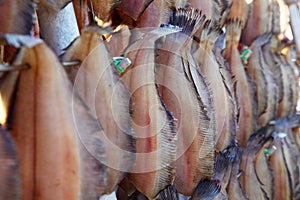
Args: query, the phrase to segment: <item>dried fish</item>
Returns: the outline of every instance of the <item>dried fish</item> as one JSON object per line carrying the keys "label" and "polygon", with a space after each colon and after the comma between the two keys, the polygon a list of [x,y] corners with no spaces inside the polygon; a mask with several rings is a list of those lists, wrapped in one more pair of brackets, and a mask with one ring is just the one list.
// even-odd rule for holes
{"label": "dried fish", "polygon": [[106,165],[110,168],[107,169],[108,177],[105,191],[107,194],[113,192],[118,183],[122,180],[126,172],[130,171],[134,162],[134,142],[132,130],[132,124],[130,114],[131,110],[130,99],[130,93],[125,87],[116,71],[115,67],[112,63],[112,59],[108,53],[104,43],[101,39],[101,29],[97,27],[87,27],[82,32],[81,36],[76,40],[72,44],[66,51],[61,60],[68,61],[76,60],[81,61],[81,65],[69,68],[67,70],[74,85],[74,89],[92,111],[94,116],[98,119],[98,123],[102,126],[105,134],[103,140],[105,141],[106,153],[108,159]]}
{"label": "dried fish", "polygon": [[171,30],[162,28],[151,31],[145,34],[142,38],[138,40],[129,47],[124,55],[132,61],[132,66],[128,68],[122,77],[126,85],[130,90],[132,95],[133,111],[133,127],[136,137],[136,144],[137,158],[133,169],[128,177],[137,189],[149,198],[154,198],[160,191],[173,183],[175,174],[174,163],[176,159],[176,150],[177,136],[176,134],[177,124],[176,120],[173,116],[167,109],[161,100],[156,85],[154,55],[155,57],[155,41],[162,36],[179,31],[177,30]]}
{"label": "dried fish", "polygon": [[230,71],[236,82],[236,92],[238,103],[239,112],[238,127],[237,136],[238,144],[242,147],[246,146],[246,142],[252,133],[256,130],[257,110],[257,105],[255,101],[255,92],[256,88],[249,76],[246,74],[238,49],[237,49],[240,37],[241,31],[241,23],[238,21],[229,21],[227,25],[226,40],[226,48],[224,54],[225,59],[227,59],[230,67]]}
{"label": "dried fish", "polygon": [[243,172],[239,179],[242,187],[246,194],[247,198],[252,199],[261,199],[268,198],[272,198],[272,194],[273,190],[272,188],[273,184],[272,179],[273,175],[271,170],[269,170],[268,164],[264,154],[264,146],[267,141],[271,139],[272,133],[272,129],[268,129],[268,127],[264,127],[260,129],[250,137],[245,148],[243,152],[241,161],[240,168]]}
{"label": "dried fish", "polygon": [[[101,132],[98,126],[91,126],[95,120],[90,120],[84,115],[87,115],[86,107],[82,107],[77,100],[73,101],[75,105],[72,110],[72,106],[71,85],[68,80],[64,70],[54,53],[43,43],[39,43],[31,48],[23,47],[17,56],[13,64],[22,64],[26,63],[30,65],[30,69],[20,72],[15,101],[12,111],[12,136],[15,142],[20,158],[20,166],[22,185],[23,199],[32,199],[38,197],[44,199],[83,199],[99,197],[103,191],[101,188],[106,184],[105,169],[99,160],[105,160],[105,153],[100,136]],[[80,113],[81,117],[81,123],[74,124],[72,112]],[[89,144],[90,151],[88,153],[84,144]],[[84,132],[76,132],[76,130],[84,130]],[[97,146],[97,150],[93,149]]]}
{"label": "dried fish", "polygon": [[[209,87],[205,84],[205,80],[198,70],[197,63],[194,62],[191,54],[192,36],[203,23],[205,18],[195,10],[186,11],[180,10],[172,16],[170,24],[177,27],[182,28],[181,32],[168,35],[157,42],[156,75],[160,95],[166,106],[178,120],[179,127],[178,132],[176,171],[175,185],[180,193],[187,196],[192,195],[196,187],[201,180],[210,180],[213,171],[214,161],[215,135],[216,135],[215,126],[212,98]],[[206,188],[199,187],[197,193],[202,194]],[[164,28],[173,28],[168,25]]]}
{"label": "dried fish", "polygon": [[[274,3],[273,2],[274,0],[267,1],[261,0],[253,0],[249,5],[249,15],[247,23],[245,27],[242,32],[241,39],[243,44],[248,45],[249,45],[254,42],[255,38],[265,33],[270,33],[272,32],[273,24],[273,12],[272,7]],[[255,28],[252,27],[257,27]]]}
{"label": "dried fish", "polygon": [[265,34],[260,36],[254,40],[250,47],[252,53],[248,61],[246,68],[247,73],[252,77],[256,84],[256,93],[258,108],[258,112],[259,116],[258,123],[261,126],[266,126],[268,122],[276,117],[278,103],[277,96],[277,86],[274,78],[272,77],[274,76],[270,68],[263,57],[262,46],[266,44],[269,40],[271,35]]}
{"label": "dried fish", "polygon": [[200,71],[208,82],[212,90],[212,94],[214,102],[214,107],[216,111],[217,143],[216,150],[221,151],[231,145],[235,144],[236,129],[235,120],[235,113],[233,112],[234,108],[234,104],[232,96],[233,91],[228,90],[233,86],[227,86],[224,77],[221,73],[220,67],[212,50],[214,44],[221,33],[221,30],[217,28],[213,28],[211,24],[206,23],[202,31],[199,47],[197,51],[193,55],[197,61],[199,66]]}
{"label": "dried fish", "polygon": [[289,64],[283,55],[278,55],[280,64],[282,84],[283,86],[283,97],[279,104],[277,117],[282,117],[286,116],[291,112],[295,112],[295,107],[293,99],[293,87],[291,83],[293,79],[291,79],[291,72]]}
{"label": "dried fish", "polygon": [[299,148],[295,140],[294,134],[292,133],[291,129],[287,129],[287,137],[283,138],[282,143],[282,152],[284,157],[284,161],[286,165],[288,172],[289,177],[291,181],[292,197],[292,199],[299,199],[300,197],[300,160],[299,156],[300,152],[299,153]]}

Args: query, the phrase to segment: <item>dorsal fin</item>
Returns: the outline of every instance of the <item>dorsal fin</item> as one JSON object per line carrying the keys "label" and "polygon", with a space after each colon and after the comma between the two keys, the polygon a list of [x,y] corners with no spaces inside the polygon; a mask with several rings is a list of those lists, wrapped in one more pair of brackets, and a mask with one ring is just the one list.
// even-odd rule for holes
{"label": "dorsal fin", "polygon": [[189,35],[194,35],[195,32],[201,27],[204,22],[206,18],[206,16],[202,14],[202,12],[197,9],[194,9],[186,10],[182,8],[179,9],[173,12],[173,14],[170,18],[169,25],[177,26],[178,27],[182,28],[182,32]]}
{"label": "dorsal fin", "polygon": [[204,25],[203,30],[202,29],[200,40],[201,44],[207,48],[209,47],[208,51],[210,51],[213,49],[214,45],[219,37],[221,36],[223,32],[221,28],[216,24],[209,20],[207,20]]}

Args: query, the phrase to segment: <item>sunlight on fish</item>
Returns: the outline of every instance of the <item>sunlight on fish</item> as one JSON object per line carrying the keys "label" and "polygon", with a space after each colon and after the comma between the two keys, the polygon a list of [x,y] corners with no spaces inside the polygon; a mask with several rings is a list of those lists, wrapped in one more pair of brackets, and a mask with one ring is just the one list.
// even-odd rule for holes
{"label": "sunlight on fish", "polygon": [[2,124],[2,125],[6,123],[7,115],[6,111],[5,110],[1,94],[0,95],[0,124]]}

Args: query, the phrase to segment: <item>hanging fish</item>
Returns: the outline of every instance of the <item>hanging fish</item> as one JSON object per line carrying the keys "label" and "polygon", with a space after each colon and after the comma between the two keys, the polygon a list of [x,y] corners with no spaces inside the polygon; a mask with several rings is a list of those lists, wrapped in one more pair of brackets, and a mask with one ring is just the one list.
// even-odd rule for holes
{"label": "hanging fish", "polygon": [[275,0],[270,0],[266,1],[262,0],[254,0],[248,5],[249,7],[249,14],[247,23],[245,27],[242,32],[241,39],[242,43],[249,46],[255,39],[257,37],[265,33],[271,33],[273,28],[273,10],[272,8],[274,5]]}
{"label": "hanging fish", "polygon": [[1,127],[0,128],[0,160],[1,164],[0,171],[0,187],[1,199],[21,199],[22,194],[21,185],[20,173],[19,160],[15,145],[9,133]]}
{"label": "hanging fish", "polygon": [[269,41],[271,35],[264,34],[255,39],[249,48],[252,53],[248,60],[246,67],[246,72],[249,74],[256,84],[256,99],[258,106],[258,116],[259,114],[258,123],[261,126],[266,126],[269,121],[275,119],[277,111],[278,104],[277,95],[277,85],[274,78],[274,74],[272,73],[271,69],[266,62],[263,56],[262,47],[264,45]]}
{"label": "hanging fish", "polygon": [[283,88],[282,99],[279,103],[278,111],[277,116],[279,117],[283,117],[287,116],[290,112],[295,112],[295,101],[293,101],[293,87],[297,87],[295,81],[295,77],[293,74],[294,72],[290,70],[290,66],[283,55],[278,55],[278,61],[280,62],[281,76]]}
{"label": "hanging fish", "polygon": [[243,173],[241,175],[239,180],[242,187],[248,199],[264,199],[265,195],[268,198],[272,199],[273,191],[274,191],[273,186],[273,176],[272,172],[269,167],[266,159],[265,158],[264,150],[265,150],[264,146],[268,141],[272,135],[272,131],[266,127],[260,129],[250,137],[245,148],[243,152],[241,161],[240,165],[240,169]]}
{"label": "hanging fish", "polygon": [[277,47],[271,47],[273,46],[272,41],[277,39],[273,36],[270,40],[270,41],[265,44],[262,48],[262,53],[264,58],[264,62],[266,63],[270,70],[272,75],[273,79],[269,80],[271,82],[269,83],[275,82],[276,86],[276,101],[275,103],[276,105],[274,109],[275,109],[275,116],[277,116],[279,103],[282,101],[283,97],[283,89],[282,74],[280,65],[279,56],[274,52],[272,51]]}
{"label": "hanging fish", "polygon": [[136,149],[137,155],[134,167],[128,177],[136,188],[150,199],[155,197],[160,191],[168,186],[174,184],[175,168],[174,163],[176,159],[177,130],[177,124],[176,120],[163,103],[157,89],[155,73],[155,43],[157,39],[165,35],[179,31],[176,29],[166,29],[160,28],[149,32],[130,46],[123,55],[132,61],[132,65],[126,70],[122,76],[125,84],[130,90],[132,96],[133,120],[133,127],[136,138]]}
{"label": "hanging fish", "polygon": [[121,81],[110,56],[105,46],[104,41],[101,40],[101,29],[97,27],[87,27],[82,32],[81,36],[72,43],[67,49],[62,58],[63,62],[76,60],[80,61],[81,65],[74,66],[67,70],[74,85],[74,89],[92,111],[98,122],[102,126],[105,133],[106,155],[108,159],[106,165],[109,167],[107,185],[105,191],[107,193],[111,193],[123,178],[126,172],[130,171],[134,162],[134,142],[132,130],[132,124],[130,114],[131,110],[130,99],[130,94],[128,90]]}
{"label": "hanging fish", "polygon": [[[172,15],[170,23],[173,27],[169,25],[164,26],[168,29],[176,27],[182,28],[181,32],[168,35],[157,41],[156,76],[159,92],[163,102],[170,111],[178,120],[179,127],[178,132],[176,171],[175,185],[180,193],[187,196],[192,195],[198,184],[202,181],[209,181],[212,177],[214,162],[214,156],[216,129],[215,127],[214,106],[209,87],[206,80],[198,70],[198,65],[194,61],[191,52],[193,40],[192,39],[193,34],[203,25],[205,18],[196,10],[185,11],[181,9]],[[194,192],[201,194],[206,188],[197,187],[201,190]]]}
{"label": "hanging fish", "polygon": [[221,33],[221,30],[213,27],[214,25],[208,21],[209,22],[205,24],[201,34],[199,47],[193,56],[197,61],[199,66],[200,71],[208,82],[212,90],[212,94],[214,102],[214,107],[216,111],[217,143],[216,150],[221,151],[235,143],[236,131],[235,119],[234,104],[232,96],[233,90],[231,92],[230,90],[233,86],[228,86],[224,84],[231,84],[229,83],[225,83],[225,80],[221,73],[220,67],[212,50],[213,50],[214,44]]}
{"label": "hanging fish", "polygon": [[[16,91],[15,101],[11,111],[11,125],[12,129],[11,133],[16,145],[20,160],[20,171],[22,183],[23,199],[31,199],[35,198],[48,199],[82,199],[99,198],[103,192],[103,188],[106,184],[106,168],[101,162],[105,162],[105,150],[100,136],[103,135],[101,128],[91,116],[80,100],[76,98],[72,98],[71,85],[63,68],[54,53],[43,43],[38,41],[34,46],[21,48],[13,64],[15,65],[28,64],[31,68],[20,72],[19,79]],[[75,124],[72,118],[80,115],[81,122]]]}
{"label": "hanging fish", "polygon": [[256,88],[254,83],[246,73],[245,69],[243,64],[238,50],[238,46],[240,38],[241,30],[241,22],[232,20],[227,23],[226,42],[226,48],[224,52],[224,58],[228,61],[229,65],[229,70],[234,78],[236,82],[236,92],[238,104],[239,113],[238,124],[237,136],[238,144],[242,147],[246,146],[246,142],[252,133],[256,130],[257,110],[257,104],[254,100],[254,96]]}

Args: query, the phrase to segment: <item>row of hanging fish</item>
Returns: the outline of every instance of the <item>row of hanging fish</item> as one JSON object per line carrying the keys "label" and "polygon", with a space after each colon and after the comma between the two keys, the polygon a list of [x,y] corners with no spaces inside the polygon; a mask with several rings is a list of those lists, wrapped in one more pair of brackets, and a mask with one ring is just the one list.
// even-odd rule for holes
{"label": "row of hanging fish", "polygon": [[[299,96],[298,73],[300,47],[297,42],[300,37],[295,21],[300,19],[300,1],[222,0],[189,1],[161,0],[124,0],[120,1],[106,0],[68,0],[64,1],[46,0],[35,1],[5,0],[0,3],[0,38],[1,50],[0,81],[0,158],[2,165],[0,169],[0,199],[96,199],[115,191],[117,199],[300,199],[300,117],[296,109]],[[291,18],[291,26],[287,25],[289,21],[288,12]]]}

